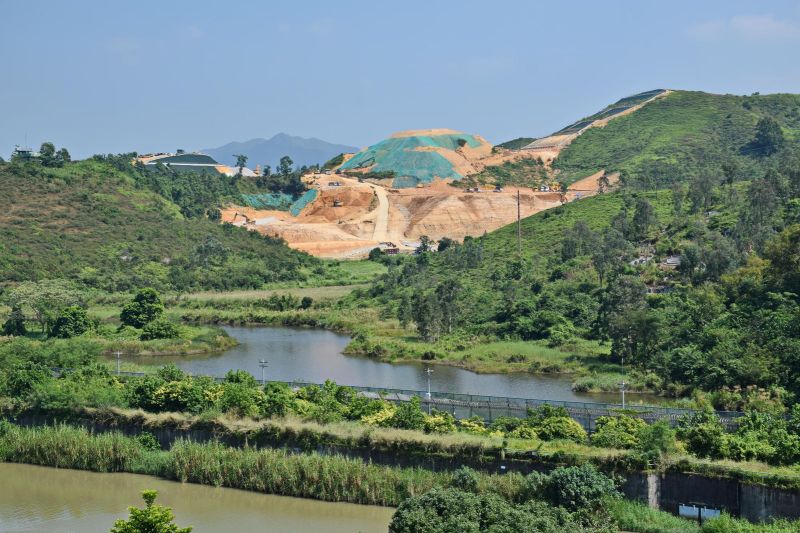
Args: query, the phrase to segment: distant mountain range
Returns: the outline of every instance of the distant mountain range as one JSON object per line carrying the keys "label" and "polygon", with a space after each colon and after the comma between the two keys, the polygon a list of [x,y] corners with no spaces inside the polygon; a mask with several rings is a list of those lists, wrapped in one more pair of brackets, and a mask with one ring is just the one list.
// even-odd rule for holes
{"label": "distant mountain range", "polygon": [[297,167],[305,165],[321,164],[343,152],[357,152],[358,148],[346,145],[334,144],[315,138],[306,138],[280,133],[268,139],[258,138],[243,142],[232,142],[216,148],[209,148],[201,151],[215,158],[218,162],[226,164],[235,164],[235,154],[245,154],[248,158],[248,167],[253,168],[257,165],[269,165],[274,169],[282,156],[288,155]]}

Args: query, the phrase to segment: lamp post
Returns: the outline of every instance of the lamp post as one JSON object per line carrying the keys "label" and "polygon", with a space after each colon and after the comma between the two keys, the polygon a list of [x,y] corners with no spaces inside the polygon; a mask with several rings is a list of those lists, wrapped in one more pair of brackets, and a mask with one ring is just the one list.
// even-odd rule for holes
{"label": "lamp post", "polygon": [[268,365],[268,361],[264,359],[260,359],[259,361],[259,365],[261,369],[261,383],[263,387],[265,384],[265,369]]}
{"label": "lamp post", "polygon": [[113,354],[116,356],[117,367],[116,372],[118,376],[119,376],[121,372],[121,367],[120,369],[121,364],[120,357],[121,359],[122,352],[118,350]]}
{"label": "lamp post", "polygon": [[431,375],[434,371],[428,366],[425,371],[427,376],[427,392],[426,397],[428,405],[428,410],[430,415],[431,409],[431,401],[432,397],[431,390]]}
{"label": "lamp post", "polygon": [[622,404],[622,408],[625,409],[625,388],[626,384],[625,379],[624,356],[624,353],[621,357],[622,380],[621,385],[620,383],[621,388]]}

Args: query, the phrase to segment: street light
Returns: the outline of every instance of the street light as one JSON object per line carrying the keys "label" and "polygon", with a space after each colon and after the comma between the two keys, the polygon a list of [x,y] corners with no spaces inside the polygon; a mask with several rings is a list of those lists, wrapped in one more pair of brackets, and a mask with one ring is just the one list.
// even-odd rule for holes
{"label": "street light", "polygon": [[431,375],[434,371],[428,366],[425,371],[427,375],[427,393],[426,395],[428,406],[429,415],[431,412],[431,401],[432,397],[431,392]]}
{"label": "street light", "polygon": [[622,378],[622,382],[620,383],[622,399],[622,409],[625,409],[625,388],[626,384],[625,379],[624,356],[624,353],[621,357],[621,362]]}
{"label": "street light", "polygon": [[117,364],[117,368],[116,372],[118,376],[120,375],[121,371],[120,364],[120,360],[122,353],[121,351],[117,350],[114,354],[116,357]]}
{"label": "street light", "polygon": [[261,380],[262,386],[265,385],[265,369],[268,365],[268,361],[264,359],[260,359],[262,360],[259,360],[259,365],[261,369]]}

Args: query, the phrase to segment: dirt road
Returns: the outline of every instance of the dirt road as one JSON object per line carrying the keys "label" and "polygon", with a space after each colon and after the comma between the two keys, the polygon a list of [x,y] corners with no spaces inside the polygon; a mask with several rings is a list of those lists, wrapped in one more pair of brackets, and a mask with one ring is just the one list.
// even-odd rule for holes
{"label": "dirt road", "polygon": [[370,186],[375,193],[378,201],[378,205],[376,213],[376,217],[374,225],[373,240],[380,242],[384,242],[389,240],[388,234],[389,204],[386,189],[380,186],[372,185]]}

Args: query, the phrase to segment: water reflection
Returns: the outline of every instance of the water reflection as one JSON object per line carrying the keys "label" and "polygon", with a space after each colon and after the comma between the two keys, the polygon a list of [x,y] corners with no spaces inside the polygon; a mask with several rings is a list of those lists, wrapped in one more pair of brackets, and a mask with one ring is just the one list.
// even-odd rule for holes
{"label": "water reflection", "polygon": [[142,506],[141,490],[154,488],[159,494],[157,502],[172,507],[180,526],[192,525],[196,533],[225,531],[246,532],[306,532],[317,533],[386,532],[393,510],[388,508],[341,503],[333,503],[167,481],[148,476],[129,474],[107,474],[5,463],[0,464],[0,532],[34,532],[47,531],[70,532],[108,532],[116,519],[128,517],[127,507],[131,505]]}
{"label": "water reflection", "polygon": [[[244,369],[260,379],[259,359],[268,359],[269,365],[264,372],[267,379],[290,381],[322,382],[329,378],[341,384],[423,390],[428,387],[424,364],[390,364],[366,358],[346,356],[342,353],[350,340],[347,336],[323,330],[277,327],[225,327],[226,331],[239,341],[239,345],[221,354],[193,356],[140,357],[136,359],[137,363],[160,365],[173,362],[190,373],[222,376],[230,369]],[[524,374],[478,374],[459,368],[434,364],[430,387],[435,391],[501,396],[521,397],[562,401],[573,401],[618,403],[620,399],[618,393],[582,394],[571,391],[571,377]],[[640,396],[628,397],[635,402]]]}

